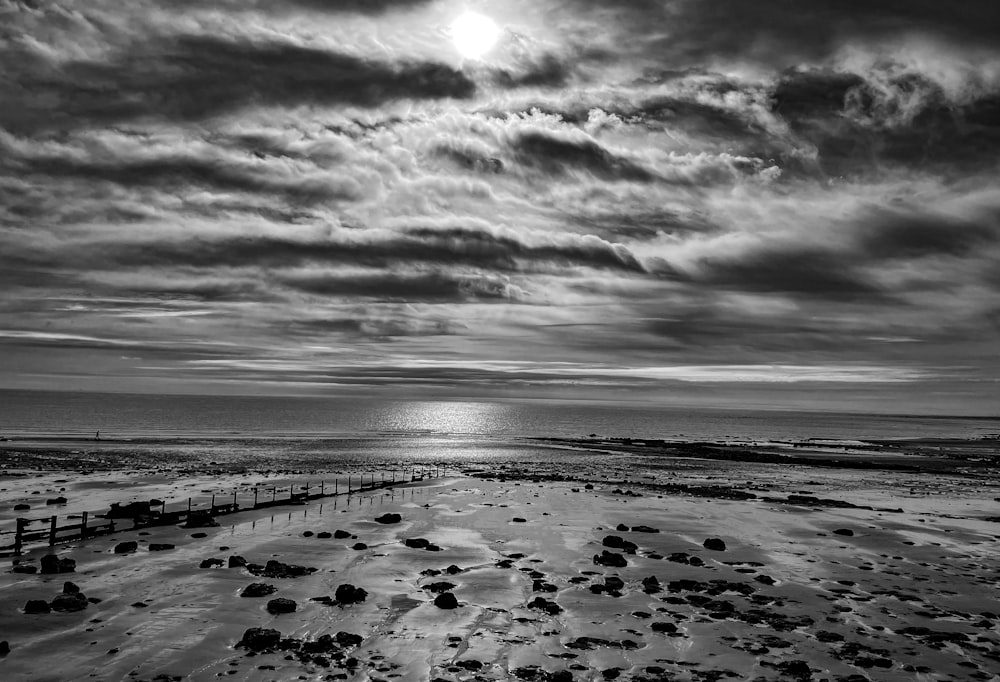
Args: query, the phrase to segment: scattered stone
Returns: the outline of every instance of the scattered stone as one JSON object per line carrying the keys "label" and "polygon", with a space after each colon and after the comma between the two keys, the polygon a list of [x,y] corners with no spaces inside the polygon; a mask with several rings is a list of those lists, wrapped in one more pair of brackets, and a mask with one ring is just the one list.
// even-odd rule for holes
{"label": "scattered stone", "polygon": [[51,609],[47,601],[42,600],[28,600],[23,609],[25,614],[46,614],[51,612]]}
{"label": "scattered stone", "polygon": [[650,627],[653,632],[672,634],[676,633],[678,629],[676,625],[672,623],[661,621],[651,622]]}
{"label": "scattered stone", "polygon": [[434,605],[441,609],[449,610],[457,608],[459,605],[458,601],[454,594],[450,592],[445,592],[438,595],[434,600]]}
{"label": "scattered stone", "polygon": [[138,547],[138,543],[135,541],[125,541],[117,544],[114,548],[114,553],[119,554],[124,554],[131,553],[137,551]]}
{"label": "scattered stone", "polygon": [[54,554],[47,554],[38,561],[42,566],[40,573],[44,574],[59,573],[72,573],[76,571],[76,561],[72,559],[61,559]]}
{"label": "scattered stone", "polygon": [[654,594],[661,591],[661,585],[656,576],[650,576],[642,580],[643,591],[648,594]]}
{"label": "scattered stone", "polygon": [[721,539],[717,538],[709,538],[704,541],[703,546],[707,549],[714,551],[726,551],[726,546],[725,542]]}
{"label": "scattered stone", "polygon": [[346,539],[351,537],[351,533],[340,529],[334,531],[334,539]]}
{"label": "scattered stone", "polygon": [[81,593],[79,586],[72,582],[66,581],[63,586],[63,594],[77,594]]}
{"label": "scattered stone", "polygon": [[367,598],[368,594],[364,589],[356,587],[350,584],[342,584],[335,590],[335,596],[336,602],[342,605],[346,605],[363,602]]}
{"label": "scattered stone", "polygon": [[236,648],[243,648],[258,653],[275,648],[281,640],[281,634],[278,630],[255,627],[250,628],[245,631],[241,640],[236,644]]}
{"label": "scattered stone", "polygon": [[355,544],[352,547],[353,550],[363,550],[368,549],[368,545],[364,543],[360,542]]}
{"label": "scattered stone", "polygon": [[209,558],[201,561],[201,562],[199,567],[203,569],[217,568],[221,568],[224,564],[223,560],[216,558]]}
{"label": "scattered stone", "polygon": [[632,532],[647,533],[660,533],[659,529],[648,526],[642,525],[637,526],[633,526],[631,529]]}
{"label": "scattered stone", "polygon": [[630,530],[629,526],[628,526],[624,524],[619,524],[616,526],[616,530],[620,532],[627,532]]}
{"label": "scattered stone", "polygon": [[764,574],[759,574],[754,577],[754,580],[759,583],[766,585],[772,585],[776,584],[775,579],[768,575]]}
{"label": "scattered stone", "polygon": [[76,612],[86,609],[89,603],[86,597],[82,593],[58,594],[50,604],[51,610],[59,612]]}
{"label": "scattered stone", "polygon": [[34,574],[38,571],[37,567],[31,565],[17,564],[12,567],[11,572],[18,574]]}
{"label": "scattered stone", "polygon": [[402,519],[401,515],[397,513],[387,513],[375,518],[375,522],[382,524],[393,524],[400,523]]}
{"label": "scattered stone", "polygon": [[141,601],[138,601],[131,604],[131,606],[135,608],[147,608],[148,606],[147,604]]}
{"label": "scattered stone", "polygon": [[438,594],[450,591],[456,587],[454,584],[446,581],[439,581],[441,582],[436,582],[423,586],[424,589],[430,592]]}
{"label": "scattered stone", "polygon": [[332,533],[327,531],[322,531],[324,532],[320,532],[315,536],[319,539],[328,539],[332,538],[333,534]]}
{"label": "scattered stone", "polygon": [[297,603],[293,600],[285,598],[277,598],[269,601],[266,606],[266,610],[272,615],[276,615],[295,612],[297,608]]}
{"label": "scattered stone", "polygon": [[597,565],[602,565],[610,567],[625,567],[629,564],[623,555],[622,555],[605,550],[599,555],[594,555],[593,559],[593,563]]}
{"label": "scattered stone", "polygon": [[409,538],[404,541],[405,546],[416,549],[424,549],[430,544],[429,541],[423,538]]}
{"label": "scattered stone", "polygon": [[627,553],[631,554],[635,554],[638,549],[637,545],[618,536],[608,536],[603,539],[602,544],[607,547],[621,549]]}
{"label": "scattered stone", "polygon": [[23,511],[30,510],[30,504],[24,503],[14,504],[13,511]]}
{"label": "scattered stone", "polygon": [[514,517],[511,522],[518,523],[525,523],[528,521],[524,518],[520,517]]}
{"label": "scattered stone", "polygon": [[556,615],[562,612],[562,608],[554,602],[541,597],[537,597],[529,603],[527,608],[545,611],[548,615]]}
{"label": "scattered stone", "polygon": [[247,560],[241,556],[237,555],[231,555],[228,560],[228,568],[238,568],[247,566]]}
{"label": "scattered stone", "polygon": [[269,560],[263,567],[258,564],[254,564],[248,563],[245,567],[251,574],[262,577],[275,578],[297,578],[317,572],[316,568],[283,563],[276,560]]}
{"label": "scattered stone", "polygon": [[252,583],[243,590],[240,595],[241,597],[254,598],[267,596],[276,592],[278,588],[272,585],[264,583]]}
{"label": "scattered stone", "polygon": [[840,528],[833,531],[833,535],[834,534],[842,536],[847,536],[849,537],[854,535],[853,530],[844,528]]}
{"label": "scattered stone", "polygon": [[60,495],[59,497],[47,499],[46,501],[46,505],[63,505],[68,502],[67,498]]}

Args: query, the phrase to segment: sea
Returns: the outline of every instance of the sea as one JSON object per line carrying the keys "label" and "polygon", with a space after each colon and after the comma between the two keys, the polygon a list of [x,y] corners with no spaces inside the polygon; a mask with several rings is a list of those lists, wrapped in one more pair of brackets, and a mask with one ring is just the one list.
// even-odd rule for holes
{"label": "sea", "polygon": [[1000,430],[1000,417],[892,415],[806,411],[662,406],[582,401],[517,400],[419,400],[341,397],[210,396],[0,390],[0,439],[93,439],[99,434],[102,440],[153,439],[317,439],[399,437],[440,437],[485,438],[598,436],[739,442],[825,440],[850,441],[880,439],[949,438],[975,439],[995,436]]}

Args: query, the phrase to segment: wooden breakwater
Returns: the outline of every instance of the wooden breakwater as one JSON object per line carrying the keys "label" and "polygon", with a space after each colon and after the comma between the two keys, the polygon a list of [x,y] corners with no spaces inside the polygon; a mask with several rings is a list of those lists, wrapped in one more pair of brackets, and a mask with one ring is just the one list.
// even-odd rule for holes
{"label": "wooden breakwater", "polygon": [[53,546],[60,543],[79,541],[98,536],[159,526],[184,524],[192,528],[202,527],[204,520],[241,512],[278,506],[304,504],[311,500],[356,494],[447,475],[447,470],[439,466],[420,468],[408,468],[347,476],[346,484],[338,478],[282,487],[257,486],[241,494],[237,489],[230,495],[213,494],[207,505],[190,497],[176,509],[165,501],[160,502],[158,510],[143,503],[143,511],[129,514],[129,506],[120,509],[117,513],[85,511],[67,516],[71,523],[60,525],[57,514],[33,519],[16,517],[14,530],[0,532],[0,546],[0,553],[22,554],[26,547],[43,543]]}

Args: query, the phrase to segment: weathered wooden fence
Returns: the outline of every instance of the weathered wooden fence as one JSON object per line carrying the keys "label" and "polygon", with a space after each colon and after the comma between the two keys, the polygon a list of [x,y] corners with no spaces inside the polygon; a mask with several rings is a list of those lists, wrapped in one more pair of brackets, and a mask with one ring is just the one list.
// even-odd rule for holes
{"label": "weathered wooden fence", "polygon": [[[440,466],[427,467],[405,467],[400,470],[392,469],[374,474],[347,475],[346,485],[342,485],[339,478],[333,480],[332,487],[325,479],[315,483],[308,481],[303,485],[292,484],[285,488],[256,486],[252,490],[253,500],[241,504],[238,491],[234,490],[231,497],[227,495],[218,503],[219,494],[212,494],[208,507],[200,507],[190,496],[180,509],[168,510],[166,501],[161,502],[159,510],[132,516],[110,517],[85,511],[78,515],[68,515],[69,519],[79,518],[78,522],[60,526],[56,515],[34,519],[16,518],[14,531],[0,531],[0,542],[4,542],[4,536],[13,536],[11,544],[0,545],[0,552],[12,552],[19,556],[27,545],[47,542],[50,547],[62,542],[78,541],[93,537],[148,527],[186,523],[192,514],[220,516],[251,510],[291,504],[302,504],[312,500],[388,488],[401,483],[414,482],[447,475],[447,470]],[[33,529],[32,524],[41,524]]]}

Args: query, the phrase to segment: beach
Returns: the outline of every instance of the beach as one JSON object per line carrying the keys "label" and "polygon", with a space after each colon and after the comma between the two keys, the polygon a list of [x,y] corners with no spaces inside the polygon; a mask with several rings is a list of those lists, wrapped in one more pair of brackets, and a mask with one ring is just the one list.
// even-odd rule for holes
{"label": "beach", "polygon": [[[0,637],[9,644],[0,671],[4,680],[506,680],[1000,680],[1000,600],[996,568],[1000,518],[996,444],[986,441],[735,446],[612,439],[545,439],[519,444],[521,454],[489,462],[427,462],[387,485],[369,461],[372,489],[217,516],[217,526],[158,525],[8,554],[0,578]],[[5,442],[0,487],[0,521],[74,512],[154,499],[172,502],[275,488],[344,479],[345,467],[306,458],[268,467],[238,465],[238,460],[159,457],[142,467],[142,447],[79,444]],[[15,566],[40,566],[48,553],[76,562],[72,573],[14,573]],[[29,601],[81,607],[25,614]],[[67,502],[46,508],[44,500],[59,495]]]}

